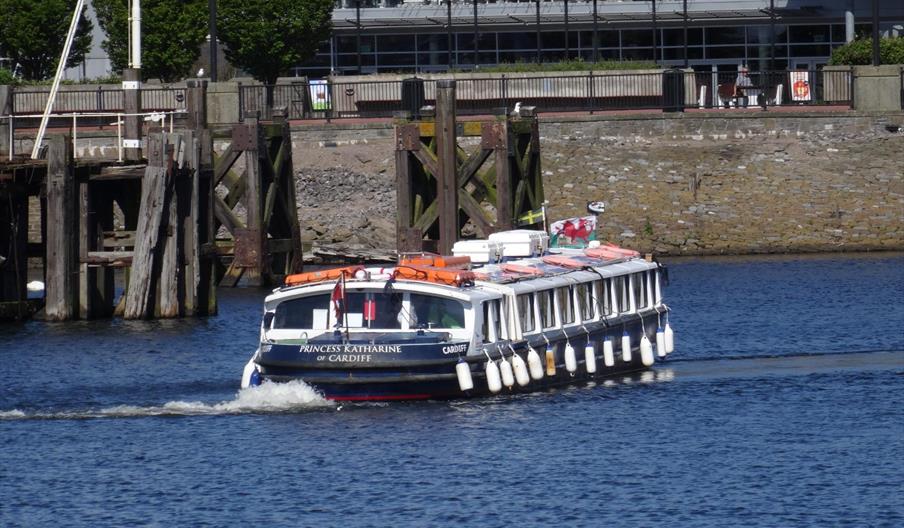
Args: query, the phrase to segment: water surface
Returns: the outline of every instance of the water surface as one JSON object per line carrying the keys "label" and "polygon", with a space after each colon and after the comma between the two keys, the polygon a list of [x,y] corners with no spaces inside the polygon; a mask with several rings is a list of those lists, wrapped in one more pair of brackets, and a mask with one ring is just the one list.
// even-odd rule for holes
{"label": "water surface", "polygon": [[673,310],[678,352],[651,372],[584,386],[516,397],[447,402],[339,405],[323,400],[301,383],[238,391],[242,366],[255,346],[262,291],[220,290],[221,315],[203,320],[132,322],[117,320],[0,327],[0,526],[217,526],[253,523],[318,526],[556,525],[729,526],[904,526],[904,314],[904,256],[897,254],[847,256],[734,258],[673,261],[667,299]]}

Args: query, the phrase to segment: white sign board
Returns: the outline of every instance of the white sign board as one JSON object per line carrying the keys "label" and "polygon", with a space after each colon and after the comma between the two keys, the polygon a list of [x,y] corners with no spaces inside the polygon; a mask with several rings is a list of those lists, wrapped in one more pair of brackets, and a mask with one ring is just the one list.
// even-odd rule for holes
{"label": "white sign board", "polygon": [[793,71],[789,73],[790,77],[791,96],[793,101],[812,101],[812,94],[808,71]]}
{"label": "white sign board", "polygon": [[329,90],[329,87],[326,79],[310,80],[309,88],[312,104],[312,109],[315,111],[322,111],[331,109]]}

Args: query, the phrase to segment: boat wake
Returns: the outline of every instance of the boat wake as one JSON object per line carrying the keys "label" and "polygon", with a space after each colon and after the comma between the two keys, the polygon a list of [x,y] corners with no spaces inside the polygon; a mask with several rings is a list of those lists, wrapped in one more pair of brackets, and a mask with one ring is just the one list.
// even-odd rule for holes
{"label": "boat wake", "polygon": [[274,383],[266,382],[259,386],[240,390],[234,399],[217,403],[207,403],[199,401],[172,401],[156,406],[118,405],[95,410],[49,411],[25,411],[18,409],[0,411],[0,420],[30,420],[53,419],[68,420],[110,418],[124,418],[158,416],[193,416],[255,414],[268,413],[294,413],[337,408],[335,403],[325,399],[311,387],[300,381],[293,381],[286,383]]}

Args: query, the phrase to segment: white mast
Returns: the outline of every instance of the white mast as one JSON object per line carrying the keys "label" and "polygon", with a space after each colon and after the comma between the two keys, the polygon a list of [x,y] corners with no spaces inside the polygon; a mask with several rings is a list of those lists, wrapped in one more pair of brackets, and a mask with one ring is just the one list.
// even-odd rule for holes
{"label": "white mast", "polygon": [[141,69],[141,11],[140,0],[132,0],[132,4],[130,22],[131,31],[130,62],[130,68]]}
{"label": "white mast", "polygon": [[54,79],[41,121],[38,133],[36,137],[31,156],[32,159],[37,159],[40,151],[49,118],[65,67],[72,43],[77,29],[78,21],[84,7],[85,0],[78,0],[75,8],[61,56],[59,61]]}

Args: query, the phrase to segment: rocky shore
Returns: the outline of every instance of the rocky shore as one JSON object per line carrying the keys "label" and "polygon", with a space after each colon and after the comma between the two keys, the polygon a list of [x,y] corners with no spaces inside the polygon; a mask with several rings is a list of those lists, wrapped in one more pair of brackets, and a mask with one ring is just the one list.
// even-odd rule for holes
{"label": "rocky shore", "polygon": [[[542,169],[551,219],[581,215],[588,200],[604,200],[608,209],[601,218],[599,236],[620,244],[666,255],[683,255],[904,249],[904,135],[896,125],[850,126],[847,121],[822,120],[808,130],[801,124],[764,126],[762,121],[729,120],[720,128],[695,129],[688,123],[676,131],[650,119],[636,122],[541,122]],[[391,255],[395,247],[395,184],[392,135],[385,127],[332,135],[330,141],[316,141],[316,133],[296,133],[296,181],[303,238],[313,246],[312,255],[332,260],[337,255],[368,257]]]}

